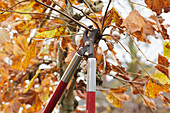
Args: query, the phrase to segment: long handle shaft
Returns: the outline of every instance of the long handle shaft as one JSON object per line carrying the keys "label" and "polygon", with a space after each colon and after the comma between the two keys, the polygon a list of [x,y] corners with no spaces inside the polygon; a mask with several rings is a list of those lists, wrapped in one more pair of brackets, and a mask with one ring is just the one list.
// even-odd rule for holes
{"label": "long handle shaft", "polygon": [[87,83],[87,95],[86,108],[86,112],[89,113],[95,113],[95,100],[96,86],[96,59],[94,58],[89,58],[88,61],[88,67],[87,72],[88,76]]}
{"label": "long handle shaft", "polygon": [[60,82],[59,83],[59,84],[52,95],[49,102],[48,103],[45,108],[43,112],[44,113],[51,113],[53,110],[58,101],[66,88],[66,87],[70,80],[72,76],[75,72],[77,68],[78,67],[80,62],[82,58],[82,56],[81,56],[77,53],[76,53],[71,61],[68,66],[62,77]]}

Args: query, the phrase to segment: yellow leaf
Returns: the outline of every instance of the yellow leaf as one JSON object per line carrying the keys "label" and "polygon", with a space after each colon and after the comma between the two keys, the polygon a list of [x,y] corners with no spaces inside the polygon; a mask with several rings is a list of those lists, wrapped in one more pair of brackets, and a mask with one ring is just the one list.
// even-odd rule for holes
{"label": "yellow leaf", "polygon": [[170,40],[165,40],[165,41],[163,45],[164,53],[162,54],[168,58],[170,58]]}
{"label": "yellow leaf", "polygon": [[55,28],[57,29],[47,31],[39,32],[37,33],[36,38],[51,38],[63,35],[65,32],[65,27],[61,27],[59,28]]}
{"label": "yellow leaf", "polygon": [[121,101],[116,98],[112,93],[106,94],[106,92],[102,91],[101,91],[105,96],[106,98],[109,102],[110,103],[116,107],[117,108],[121,108],[122,106],[122,105]]}
{"label": "yellow leaf", "polygon": [[151,75],[153,79],[157,80],[162,84],[170,84],[170,81],[166,75],[165,75],[161,72],[157,70]]}
{"label": "yellow leaf", "polygon": [[24,69],[24,71],[27,67],[31,59],[35,57],[36,53],[36,43],[34,42],[28,47],[28,51],[27,49],[25,57],[23,60],[21,64],[21,66],[19,70],[20,70]]}
{"label": "yellow leaf", "polygon": [[25,93],[34,85],[34,81],[36,77],[37,78],[40,72],[40,70],[39,68],[36,72],[36,73],[32,79],[31,80],[28,86],[24,91],[23,93]]}
{"label": "yellow leaf", "polygon": [[161,84],[156,82],[156,81],[152,79],[153,80],[150,79],[147,84],[145,90],[145,95],[146,95],[152,98],[155,98],[159,96],[159,92],[161,91],[166,92],[170,92],[170,91],[167,86],[163,85],[161,85]]}

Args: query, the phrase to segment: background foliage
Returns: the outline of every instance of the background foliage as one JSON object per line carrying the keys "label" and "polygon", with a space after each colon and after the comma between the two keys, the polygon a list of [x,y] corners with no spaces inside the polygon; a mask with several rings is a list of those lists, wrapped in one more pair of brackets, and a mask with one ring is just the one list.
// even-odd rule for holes
{"label": "background foliage", "polygon": [[[0,111],[7,113],[18,113],[19,111],[24,113],[41,112],[47,103],[47,101],[57,86],[60,79],[63,73],[76,51],[78,51],[84,44],[82,37],[82,33],[85,29],[89,29],[85,22],[92,21],[95,27],[100,29],[100,33],[102,37],[100,42],[95,44],[95,54],[97,61],[97,85],[98,94],[104,95],[108,102],[112,104],[112,107],[105,107],[106,111],[98,109],[98,112],[111,112],[116,108],[122,108],[124,102],[131,100],[135,100],[142,101],[148,108],[152,112],[156,112],[157,107],[155,103],[158,98],[167,108],[170,107],[170,100],[169,96],[170,88],[170,65],[169,61],[170,55],[170,45],[169,34],[166,32],[170,25],[163,24],[164,20],[161,15],[164,13],[169,14],[170,8],[170,4],[169,0],[145,0],[146,5],[142,5],[134,1],[126,0],[130,5],[132,10],[126,18],[123,17],[114,6],[115,1],[103,1],[99,0],[95,1],[87,0],[82,1],[80,0],[40,0],[41,4],[35,0],[0,0],[0,36],[0,93]],[[84,106],[82,106],[75,96],[82,100],[86,100],[86,63],[87,57],[85,56],[74,77],[71,81],[67,88],[67,90],[57,106],[56,107],[61,113],[68,112],[84,112]],[[155,38],[162,43],[163,53],[159,53],[157,57],[157,62],[149,60],[149,59],[138,45],[141,41],[143,45],[148,45],[152,43],[153,38]],[[147,18],[143,17],[134,5],[138,5],[151,11],[152,15]],[[121,58],[116,56],[118,53],[124,51],[123,54],[129,54],[130,56],[131,62],[121,62]],[[114,83],[110,83],[106,80],[107,76],[112,76]],[[121,51],[119,51],[113,47],[118,45],[122,47]],[[103,96],[98,96],[96,100],[100,102],[100,98]],[[128,46],[121,41],[126,40]],[[116,112],[127,112],[119,110]],[[140,60],[144,58],[144,63]],[[103,42],[102,46],[98,43]],[[141,56],[137,55],[140,51]],[[140,113],[142,109],[138,108]],[[165,107],[162,108],[166,111]],[[101,106],[97,108],[102,108]]]}

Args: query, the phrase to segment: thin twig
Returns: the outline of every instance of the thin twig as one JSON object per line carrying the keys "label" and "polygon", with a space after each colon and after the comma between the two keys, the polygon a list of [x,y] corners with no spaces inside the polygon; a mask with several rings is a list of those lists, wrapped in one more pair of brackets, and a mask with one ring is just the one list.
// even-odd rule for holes
{"label": "thin twig", "polygon": [[92,31],[92,29],[91,29],[86,25],[85,24],[78,21],[73,18],[65,13],[61,11],[47,5],[37,0],[35,0],[36,2],[42,5],[55,11],[63,15],[76,23],[82,27],[90,31]]}
{"label": "thin twig", "polygon": [[109,34],[105,34],[102,36],[111,36],[113,38],[118,42],[119,42],[119,44],[123,47],[125,51],[131,55],[139,64],[147,74],[149,76],[152,78],[150,74],[148,72],[140,62],[137,58],[128,51],[120,41],[113,36]]}
{"label": "thin twig", "polygon": [[58,4],[58,3],[53,0],[52,1],[65,12],[69,15],[68,11],[64,8]]}
{"label": "thin twig", "polygon": [[[98,29],[100,30],[99,26],[102,25],[101,24],[98,17],[97,16],[94,12],[91,7],[87,1],[88,0],[84,0],[84,2],[90,10],[95,16],[98,22],[97,26]],[[98,27],[98,23],[99,25]]]}
{"label": "thin twig", "polygon": [[101,30],[102,31],[101,35],[103,32],[104,23],[105,21],[108,9],[112,0],[109,0],[109,2],[106,9],[105,14],[103,18]]}
{"label": "thin twig", "polygon": [[84,11],[76,7],[71,4],[70,0],[68,0],[73,8],[77,9],[78,10],[83,13],[83,14],[86,18],[90,20],[96,25],[99,30],[100,30],[100,29],[97,23],[91,18],[86,14],[85,15]]}
{"label": "thin twig", "polygon": [[148,108],[151,112],[151,113],[155,113],[153,111],[149,106],[146,100],[140,90],[132,83],[132,86],[136,88],[136,89],[139,93],[143,99],[146,104]]}
{"label": "thin twig", "polygon": [[148,59],[139,47],[132,37],[130,35],[130,38],[134,43],[138,49],[142,54],[145,58],[147,62],[148,61],[152,63],[160,66],[165,68],[169,68],[163,65],[159,64],[158,64]]}
{"label": "thin twig", "polygon": [[[165,66],[154,62],[148,59],[144,53],[142,51],[134,40],[131,36],[132,35],[128,33],[128,34],[130,37],[130,38],[134,43],[139,50],[145,58],[146,60],[147,61],[154,64],[158,65],[165,68],[169,68]],[[104,27],[104,30],[109,27],[115,27],[124,31],[123,29],[117,26],[112,25],[108,25]]]}
{"label": "thin twig", "polygon": [[128,0],[129,2],[134,4],[142,6],[147,8],[149,7],[138,3],[133,2],[130,0]]}
{"label": "thin twig", "polygon": [[133,81],[121,79],[117,77],[110,74],[108,75],[111,76],[114,78],[124,82],[129,83],[142,84],[146,84],[142,82]]}
{"label": "thin twig", "polygon": [[[21,12],[9,10],[5,12],[17,13],[20,14],[32,14],[43,15],[47,16],[49,14],[45,13],[38,13],[26,12]],[[4,11],[4,9],[0,9],[0,11]],[[55,16],[51,16],[51,17],[56,18]]]}
{"label": "thin twig", "polygon": [[17,3],[5,10],[1,13],[0,14],[2,14],[6,12],[10,9],[11,9],[16,6],[24,2],[28,1],[29,0],[25,0],[21,1]]}

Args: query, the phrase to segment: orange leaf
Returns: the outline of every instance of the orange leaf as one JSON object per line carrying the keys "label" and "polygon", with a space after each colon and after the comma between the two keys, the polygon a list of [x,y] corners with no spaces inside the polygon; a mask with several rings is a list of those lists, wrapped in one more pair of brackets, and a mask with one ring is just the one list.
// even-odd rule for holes
{"label": "orange leaf", "polygon": [[122,105],[121,101],[117,99],[114,95],[111,94],[113,93],[106,94],[106,92],[102,91],[101,91],[105,96],[106,98],[109,102],[110,103],[116,107],[117,108],[121,108],[122,106]]}
{"label": "orange leaf", "polygon": [[166,96],[160,95],[161,98],[164,102],[164,106],[168,107],[169,109],[170,107],[170,98],[169,100]]}
{"label": "orange leaf", "polygon": [[[169,64],[168,59],[165,57],[159,54],[158,59],[158,64],[161,64],[154,67],[156,68],[163,73],[169,78],[170,78],[168,72],[168,68],[164,68],[169,66]],[[162,66],[161,66],[159,65],[164,65]],[[164,66],[165,66],[166,67],[162,67]]]}
{"label": "orange leaf", "polygon": [[61,47],[63,50],[67,47],[68,43],[72,42],[72,40],[68,37],[63,37],[61,41]]}
{"label": "orange leaf", "polygon": [[17,99],[13,99],[8,106],[7,105],[3,112],[4,113],[18,113],[21,106],[21,104]]}
{"label": "orange leaf", "polygon": [[2,14],[0,14],[0,22],[2,22],[6,20],[12,13],[10,12],[6,12]]}
{"label": "orange leaf", "polygon": [[149,8],[157,13],[158,15],[162,13],[162,9],[168,8],[170,5],[170,4],[169,0],[145,0],[145,2]]}
{"label": "orange leaf", "polygon": [[122,21],[122,18],[118,13],[114,7],[111,7],[113,8],[109,11],[108,12],[106,15],[105,25],[104,23],[105,27],[106,25],[110,25],[112,23],[110,22],[115,22],[116,26],[120,27],[122,23],[123,19]]}
{"label": "orange leaf", "polygon": [[106,42],[107,45],[109,50],[115,55],[116,54],[118,54],[113,50],[113,46],[110,44],[112,43]]}
{"label": "orange leaf", "polygon": [[[117,65],[119,66],[116,66],[112,65],[111,68],[113,71],[123,75],[127,75],[129,73],[126,72],[124,67]],[[128,80],[129,80],[129,79],[128,78]]]}
{"label": "orange leaf", "polygon": [[154,30],[154,28],[141,16],[137,10],[132,10],[134,11],[130,12],[129,16],[124,20],[122,26],[125,26],[127,30],[127,32],[132,34],[134,36],[139,40],[143,42],[145,42],[149,43],[151,42],[147,39],[147,35],[155,35]]}
{"label": "orange leaf", "polygon": [[67,56],[65,59],[65,61],[68,65],[69,63],[72,59],[74,55],[76,52],[76,45],[75,45],[71,43],[68,44],[68,50],[69,48]]}

